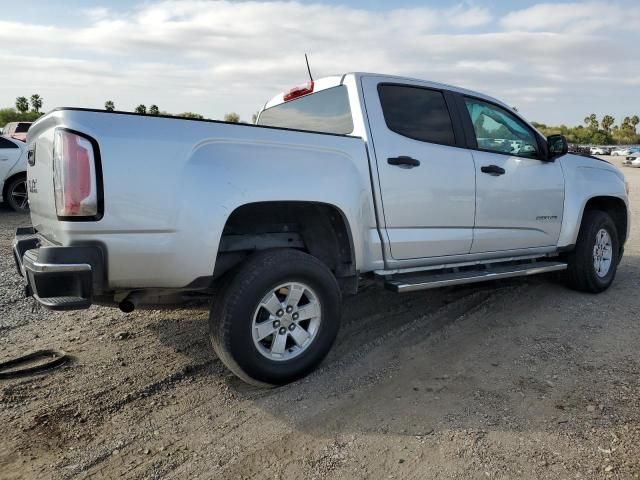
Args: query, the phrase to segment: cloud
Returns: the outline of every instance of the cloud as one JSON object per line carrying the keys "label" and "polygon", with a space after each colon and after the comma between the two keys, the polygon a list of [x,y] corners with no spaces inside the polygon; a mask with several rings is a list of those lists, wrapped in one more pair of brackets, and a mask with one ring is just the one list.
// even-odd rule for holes
{"label": "cloud", "polygon": [[623,6],[610,3],[595,2],[575,3],[559,3],[542,3],[520,10],[509,13],[501,19],[501,25],[508,30],[539,31],[553,31],[588,32],[597,31],[604,28],[613,28],[617,30],[636,29],[640,19],[640,7],[627,5]]}
{"label": "cloud", "polygon": [[461,28],[478,27],[488,24],[493,18],[489,11],[485,8],[473,7],[468,7],[461,5],[457,5],[447,10],[447,14],[449,18],[453,18],[452,26]]}
{"label": "cloud", "polygon": [[98,21],[109,17],[112,13],[110,9],[105,7],[97,7],[85,9],[82,13],[89,19],[94,21]]}
{"label": "cloud", "polygon": [[[607,30],[568,28],[577,24],[590,26],[601,19],[619,18],[620,11],[635,11],[636,7],[623,8],[616,4],[542,4],[511,12],[497,20],[487,8],[462,4],[444,8],[416,7],[376,11],[333,5],[290,2],[184,0],[180,1],[140,2],[123,11],[100,7],[85,11],[80,23],[72,26],[43,23],[0,21],[0,43],[16,45],[11,51],[0,52],[0,61],[11,67],[0,70],[0,105],[12,104],[16,96],[38,92],[44,97],[46,108],[62,105],[101,107],[106,99],[113,99],[119,109],[132,110],[138,103],[157,104],[166,111],[196,111],[213,118],[221,118],[225,112],[238,111],[245,120],[275,94],[307,79],[303,53],[308,52],[315,77],[351,71],[372,71],[410,76],[455,84],[489,93],[517,106],[527,103],[525,113],[535,119],[552,122],[552,115],[583,117],[585,107],[572,105],[584,97],[592,100],[612,98],[604,93],[619,87],[618,95],[625,95],[638,84],[627,79],[640,77],[640,64],[634,42],[626,42]],[[556,109],[550,110],[548,102],[555,102]],[[620,105],[630,105],[627,98]]]}

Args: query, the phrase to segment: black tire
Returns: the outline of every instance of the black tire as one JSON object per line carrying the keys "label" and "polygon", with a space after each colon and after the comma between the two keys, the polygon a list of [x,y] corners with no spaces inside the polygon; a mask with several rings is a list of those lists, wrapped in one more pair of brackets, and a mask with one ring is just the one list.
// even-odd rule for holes
{"label": "black tire", "polygon": [[29,211],[28,198],[28,192],[26,182],[26,176],[20,175],[10,180],[5,189],[5,199],[9,206],[15,211],[21,213],[26,213]]}
{"label": "black tire", "polygon": [[[568,268],[566,272],[566,282],[569,287],[583,292],[598,293],[608,289],[615,277],[620,257],[620,245],[616,227],[611,217],[605,212],[597,210],[592,210],[585,212],[576,244],[575,250],[568,255]],[[596,236],[601,229],[605,229],[611,240],[612,249],[611,254],[611,263],[607,275],[599,276],[594,265],[594,249],[596,242]]]}
{"label": "black tire", "polygon": [[[246,382],[261,386],[286,384],[310,373],[327,355],[338,333],[341,313],[341,294],[336,280],[331,271],[315,257],[291,248],[258,252],[252,255],[232,273],[220,291],[220,297],[214,300],[209,317],[210,337],[214,350],[223,363],[235,374]],[[288,360],[272,360],[261,353],[253,340],[252,329],[254,313],[266,294],[286,282],[302,282],[313,289],[320,304],[321,320],[317,332],[308,346],[297,356]]]}

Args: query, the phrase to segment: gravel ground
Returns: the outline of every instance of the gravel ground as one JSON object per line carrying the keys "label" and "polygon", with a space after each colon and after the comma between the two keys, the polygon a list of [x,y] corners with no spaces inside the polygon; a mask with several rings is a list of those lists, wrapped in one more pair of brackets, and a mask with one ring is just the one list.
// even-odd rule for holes
{"label": "gravel ground", "polygon": [[[214,355],[207,340],[207,310],[137,311],[129,315],[99,306],[77,312],[55,313],[32,308],[32,301],[22,298],[22,281],[15,272],[9,248],[14,228],[29,219],[0,208],[0,361],[39,348],[62,348],[73,356],[71,364],[40,376],[0,381],[0,479],[29,478],[308,478],[313,479],[374,478],[640,478],[640,246],[639,213],[635,212],[633,231],[615,283],[607,292],[596,296],[569,291],[552,275],[476,286],[397,295],[369,286],[345,304],[343,326],[336,346],[318,371],[302,381],[274,390],[251,388],[231,375]],[[640,169],[623,169],[631,184],[632,205],[640,202]]]}

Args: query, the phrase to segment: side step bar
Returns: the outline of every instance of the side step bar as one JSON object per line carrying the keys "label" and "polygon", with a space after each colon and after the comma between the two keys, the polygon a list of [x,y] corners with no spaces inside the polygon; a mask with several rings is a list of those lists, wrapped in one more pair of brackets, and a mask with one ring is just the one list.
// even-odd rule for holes
{"label": "side step bar", "polygon": [[552,261],[537,261],[526,263],[503,265],[492,265],[488,268],[457,271],[450,269],[443,271],[429,271],[416,274],[399,274],[385,281],[385,287],[390,290],[399,293],[436,288],[455,285],[481,282],[558,271],[567,269],[567,263]]}

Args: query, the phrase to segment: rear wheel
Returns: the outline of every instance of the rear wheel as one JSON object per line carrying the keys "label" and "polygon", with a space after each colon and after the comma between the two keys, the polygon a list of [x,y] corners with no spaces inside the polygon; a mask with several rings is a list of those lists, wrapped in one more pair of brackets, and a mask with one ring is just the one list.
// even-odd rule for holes
{"label": "rear wheel", "polygon": [[231,371],[247,382],[260,385],[275,385],[288,383],[309,373],[322,361],[332,346],[339,328],[341,295],[336,279],[328,268],[313,256],[291,249],[257,252],[241,265],[221,291],[221,298],[215,299],[210,316],[210,335],[213,347],[219,357]]}
{"label": "rear wheel", "polygon": [[619,241],[615,224],[609,215],[605,212],[597,210],[585,212],[575,249],[568,257],[567,282],[570,287],[582,291],[596,293],[600,292],[608,288],[614,280],[619,260]]}
{"label": "rear wheel", "polygon": [[18,176],[9,182],[6,189],[6,200],[10,207],[14,210],[21,213],[27,213],[29,210],[27,184],[26,176]]}

